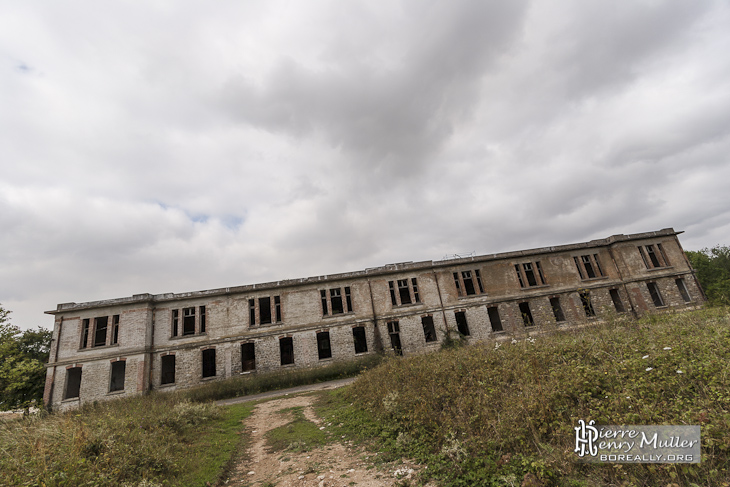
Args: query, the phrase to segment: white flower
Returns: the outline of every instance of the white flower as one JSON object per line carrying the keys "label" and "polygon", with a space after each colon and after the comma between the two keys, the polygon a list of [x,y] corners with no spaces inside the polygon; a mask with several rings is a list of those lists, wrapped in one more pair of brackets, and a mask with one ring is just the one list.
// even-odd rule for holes
{"label": "white flower", "polygon": [[676,373],[679,374],[683,374],[683,371],[679,370],[677,370]]}
{"label": "white flower", "polygon": [[649,355],[646,355],[642,357],[642,359],[646,359],[649,358]]}
{"label": "white flower", "polygon": [[513,344],[519,343],[518,342],[514,337],[511,341],[512,345]]}
{"label": "white flower", "polygon": [[665,347],[662,349],[666,351],[667,350],[671,350],[671,347]]}
{"label": "white flower", "polygon": [[626,399],[630,399],[630,396],[627,396]]}
{"label": "white flower", "polygon": [[646,367],[646,371],[650,371],[654,369],[652,367],[648,367],[647,369]]}

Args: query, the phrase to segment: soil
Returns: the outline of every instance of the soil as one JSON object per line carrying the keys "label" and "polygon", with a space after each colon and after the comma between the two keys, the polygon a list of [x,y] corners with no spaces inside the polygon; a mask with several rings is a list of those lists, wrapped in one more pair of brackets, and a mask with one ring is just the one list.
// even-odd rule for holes
{"label": "soil", "polygon": [[354,486],[373,487],[407,485],[422,467],[406,460],[393,463],[376,465],[377,453],[368,452],[361,447],[355,446],[345,438],[310,451],[302,452],[282,451],[270,452],[266,445],[265,433],[270,430],[287,424],[294,419],[293,415],[277,412],[283,409],[301,407],[306,418],[325,430],[330,426],[317,416],[312,406],[317,396],[307,395],[287,396],[258,404],[251,415],[245,420],[245,432],[250,438],[250,447],[234,465],[227,480],[220,483],[224,486],[275,487],[337,487]]}

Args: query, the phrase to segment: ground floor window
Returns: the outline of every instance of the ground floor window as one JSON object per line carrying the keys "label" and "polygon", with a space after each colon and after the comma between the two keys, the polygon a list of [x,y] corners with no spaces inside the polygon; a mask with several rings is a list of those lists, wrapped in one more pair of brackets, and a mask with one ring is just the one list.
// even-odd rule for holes
{"label": "ground floor window", "polygon": [[255,343],[245,343],[241,345],[241,350],[242,370],[243,372],[255,370],[256,368]]}
{"label": "ground floor window", "polygon": [[466,317],[466,313],[464,311],[455,312],[455,317],[457,325],[457,328],[460,334],[464,336],[470,336],[470,332],[467,321]]}
{"label": "ground floor window", "polygon": [[73,367],[66,370],[66,381],[65,388],[64,399],[78,398],[80,393],[80,387],[82,375],[82,371],[81,367]]}
{"label": "ground floor window", "polygon": [[490,324],[493,332],[498,332],[503,331],[503,327],[497,306],[488,307],[488,315],[490,320]]}
{"label": "ground floor window", "polygon": [[280,339],[280,361],[281,365],[285,365],[294,364],[294,363],[293,337],[284,337]]}
{"label": "ground floor window", "polygon": [[352,330],[353,335],[355,352],[356,354],[368,352],[365,329],[362,325],[357,327],[353,327]]}
{"label": "ground floor window", "polygon": [[425,339],[426,343],[438,341],[437,340],[433,318],[432,316],[426,316],[422,318],[422,325]]}
{"label": "ground floor window", "polygon": [[328,331],[317,333],[317,341],[318,355],[320,360],[330,358],[332,357],[332,353],[331,349],[329,332]]}
{"label": "ground floor window", "polygon": [[216,376],[216,351],[214,348],[202,350],[202,378],[212,377]]}
{"label": "ground floor window", "polygon": [[111,367],[111,374],[109,392],[124,391],[125,374],[126,368],[126,363],[123,359],[118,361],[112,362]]}
{"label": "ground floor window", "polygon": [[161,384],[171,384],[175,383],[175,355],[167,355],[161,357]]}

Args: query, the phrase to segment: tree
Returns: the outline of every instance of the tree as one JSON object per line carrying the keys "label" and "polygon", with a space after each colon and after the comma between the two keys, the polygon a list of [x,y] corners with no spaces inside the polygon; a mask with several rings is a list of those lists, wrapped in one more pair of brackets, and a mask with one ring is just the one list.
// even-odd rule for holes
{"label": "tree", "polygon": [[48,358],[52,334],[50,330],[42,329],[21,331],[17,326],[10,324],[9,311],[0,306],[0,410],[12,409],[26,407],[34,403],[40,404],[42,400],[45,378],[45,364]]}
{"label": "tree", "polygon": [[730,305],[730,247],[718,245],[712,248],[706,248],[700,251],[687,251],[686,254],[689,260],[696,272],[697,277],[704,290],[711,305]]}

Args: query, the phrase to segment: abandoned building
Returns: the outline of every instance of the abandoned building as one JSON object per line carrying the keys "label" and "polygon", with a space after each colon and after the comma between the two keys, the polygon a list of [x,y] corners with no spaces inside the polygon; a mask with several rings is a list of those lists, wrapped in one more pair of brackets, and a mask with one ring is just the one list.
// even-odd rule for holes
{"label": "abandoned building", "polygon": [[399,263],[353,272],[177,294],[140,294],[130,297],[93,302],[60,304],[50,314],[56,316],[43,400],[54,409],[62,410],[87,402],[157,390],[173,390],[246,373],[319,365],[384,351],[408,355],[436,349],[448,334],[460,333],[469,340],[498,339],[539,331],[548,325],[567,327],[584,324],[615,314],[637,316],[649,311],[698,306],[706,300],[676,235],[672,228],[654,232],[613,236],[601,240],[529,250],[432,261]]}

